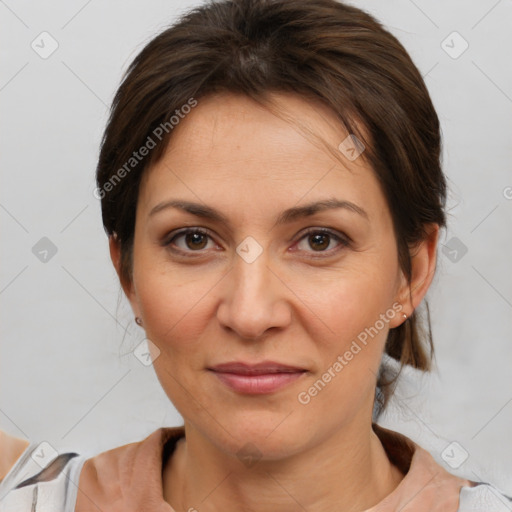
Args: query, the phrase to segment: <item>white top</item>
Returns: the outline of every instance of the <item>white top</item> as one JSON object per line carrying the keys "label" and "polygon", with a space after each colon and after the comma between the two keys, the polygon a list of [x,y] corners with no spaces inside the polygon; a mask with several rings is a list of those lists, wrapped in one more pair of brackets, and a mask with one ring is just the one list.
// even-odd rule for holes
{"label": "white top", "polygon": [[77,495],[80,473],[86,458],[75,453],[63,453],[52,459],[46,460],[41,455],[41,443],[30,443],[0,484],[0,512],[74,512]]}

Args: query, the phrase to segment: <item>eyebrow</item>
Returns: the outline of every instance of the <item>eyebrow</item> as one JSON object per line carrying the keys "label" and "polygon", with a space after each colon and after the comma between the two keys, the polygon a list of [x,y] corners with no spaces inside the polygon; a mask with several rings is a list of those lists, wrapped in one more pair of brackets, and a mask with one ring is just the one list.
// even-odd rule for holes
{"label": "eyebrow", "polygon": [[[369,217],[366,211],[355,203],[349,201],[336,199],[326,199],[301,206],[289,208],[281,213],[276,220],[276,225],[281,225],[293,222],[301,218],[308,217],[323,211],[342,208],[357,214],[369,221]],[[217,210],[209,206],[199,203],[182,200],[170,200],[159,203],[152,208],[148,216],[150,217],[164,210],[171,208],[176,208],[198,217],[215,221],[228,227],[230,226],[229,220]]]}

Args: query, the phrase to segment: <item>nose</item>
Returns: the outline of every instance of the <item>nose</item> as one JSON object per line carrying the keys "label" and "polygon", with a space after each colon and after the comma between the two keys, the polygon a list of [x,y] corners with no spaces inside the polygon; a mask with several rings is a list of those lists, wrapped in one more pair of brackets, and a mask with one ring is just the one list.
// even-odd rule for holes
{"label": "nose", "polygon": [[217,310],[217,318],[224,328],[234,331],[240,339],[255,340],[262,338],[271,328],[283,328],[289,325],[292,316],[289,298],[292,293],[280,277],[277,272],[273,270],[265,250],[255,261],[249,262],[237,254],[235,258],[233,266],[228,274],[223,280],[223,289],[220,303]]}

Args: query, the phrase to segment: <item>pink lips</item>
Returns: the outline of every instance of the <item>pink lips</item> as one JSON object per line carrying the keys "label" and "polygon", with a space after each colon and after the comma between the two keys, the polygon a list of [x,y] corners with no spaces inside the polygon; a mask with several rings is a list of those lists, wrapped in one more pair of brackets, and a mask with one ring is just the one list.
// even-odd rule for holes
{"label": "pink lips", "polygon": [[241,393],[254,394],[263,394],[273,392],[300,378],[306,371],[302,368],[286,365],[270,361],[264,361],[253,365],[241,362],[235,362],[220,364],[209,369],[225,384],[232,389]]}

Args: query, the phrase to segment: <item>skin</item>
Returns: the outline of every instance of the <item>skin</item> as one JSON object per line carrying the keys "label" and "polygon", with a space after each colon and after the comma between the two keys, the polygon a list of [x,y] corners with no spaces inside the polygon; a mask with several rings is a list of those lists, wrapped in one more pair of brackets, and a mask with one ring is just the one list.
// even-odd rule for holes
{"label": "skin", "polygon": [[12,436],[1,430],[0,431],[0,482],[2,481],[11,469],[22,454],[29,444],[29,441]]}
{"label": "skin", "polygon": [[[307,510],[311,512],[362,511],[376,504],[394,490],[404,476],[392,465],[371,426],[376,377],[388,330],[400,324],[419,305],[431,282],[435,267],[438,225],[428,226],[430,235],[413,249],[411,293],[400,268],[390,211],[376,177],[362,158],[338,160],[289,123],[243,96],[228,94],[203,99],[178,125],[162,159],[145,173],[139,193],[134,240],[133,282],[121,282],[135,315],[142,318],[147,337],[160,351],[153,364],[161,386],[184,419],[186,440],[180,440],[163,473],[164,499],[177,511],[248,510],[258,512]],[[299,379],[272,394],[250,395],[234,392],[206,368],[234,360],[254,362],[271,360],[308,369]],[[330,110],[294,95],[273,95],[283,109],[336,148],[347,135]],[[308,404],[299,403],[297,395],[311,387],[364,330],[398,302],[403,307]],[[274,221],[283,210],[315,201],[333,198],[350,201],[366,211],[367,218],[347,208],[327,210],[279,226]],[[149,216],[155,206],[174,198],[210,205],[228,218],[229,226],[169,207]],[[254,238],[264,252],[249,264],[235,250],[248,235]],[[254,445],[262,456],[254,466],[245,466],[236,454],[247,443]],[[352,239],[346,247],[333,236],[317,239],[305,233],[307,228],[327,228],[338,236]],[[197,239],[181,236],[165,247],[179,228],[201,228],[210,234]],[[120,255],[118,243],[111,236],[110,255],[119,274]]]}

